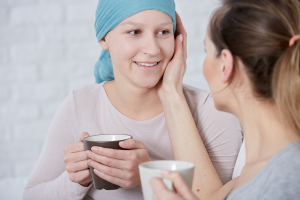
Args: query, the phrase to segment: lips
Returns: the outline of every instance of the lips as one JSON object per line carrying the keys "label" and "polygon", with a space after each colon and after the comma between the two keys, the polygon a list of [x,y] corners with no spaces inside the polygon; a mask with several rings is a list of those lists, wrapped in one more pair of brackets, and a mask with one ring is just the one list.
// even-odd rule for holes
{"label": "lips", "polygon": [[146,72],[153,72],[157,70],[157,68],[158,70],[161,62],[162,61],[154,62],[138,62],[134,61],[134,62],[138,68]]}
{"label": "lips", "polygon": [[152,67],[158,65],[160,61],[158,62],[139,62],[133,61],[138,65],[148,67]]}

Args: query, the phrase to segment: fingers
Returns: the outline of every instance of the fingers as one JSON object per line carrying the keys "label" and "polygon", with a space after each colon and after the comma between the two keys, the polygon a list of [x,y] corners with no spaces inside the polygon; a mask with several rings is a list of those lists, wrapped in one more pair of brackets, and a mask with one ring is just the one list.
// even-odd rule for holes
{"label": "fingers", "polygon": [[102,172],[97,170],[98,169],[94,169],[95,174],[96,174],[101,178],[107,181],[116,185],[118,185],[125,189],[126,189],[136,186],[132,180],[128,181],[126,181],[120,178],[108,175]]}
{"label": "fingers", "polygon": [[179,198],[174,192],[167,189],[161,178],[153,178],[150,180],[150,184],[153,190],[153,194],[154,198],[155,199],[159,200],[160,199],[172,200],[179,199]]}
{"label": "fingers", "polygon": [[69,153],[73,153],[85,151],[85,148],[83,142],[78,142],[76,143],[71,144],[67,145],[64,149],[64,153],[66,154]]}
{"label": "fingers", "polygon": [[89,151],[85,154],[89,155],[87,156],[92,159],[92,160],[107,166],[121,169],[126,168],[127,164],[125,161],[112,158],[96,154],[92,152]]}
{"label": "fingers", "polygon": [[175,34],[176,36],[180,34],[184,35],[183,36],[183,41],[184,57],[186,60],[187,56],[187,35],[186,31],[184,27],[181,19],[177,12],[176,13],[176,34]]}
{"label": "fingers", "polygon": [[64,158],[64,162],[67,163],[73,163],[81,161],[87,161],[87,157],[85,152],[83,151],[81,152],[73,153],[69,153],[65,154]]}
{"label": "fingers", "polygon": [[76,172],[88,169],[89,167],[88,162],[87,164],[87,160],[83,160],[85,161],[75,162],[77,163],[67,164],[66,167],[66,171],[71,172]]}
{"label": "fingers", "polygon": [[162,174],[165,178],[170,179],[173,183],[175,190],[176,188],[177,193],[184,197],[184,199],[194,199],[195,197],[192,191],[186,183],[185,181],[179,172],[174,172],[170,173],[166,171],[162,171]]}
{"label": "fingers", "polygon": [[113,149],[105,148],[94,146],[93,148],[92,146],[92,151],[86,151],[86,155],[90,158],[92,159],[96,159],[96,154],[99,155],[103,156],[120,160],[126,160],[131,157],[130,156],[131,152],[127,150],[117,150]]}
{"label": "fingers", "polygon": [[90,136],[87,132],[83,132],[82,134],[81,132],[80,138],[79,136],[78,142],[83,142],[83,139],[86,137]]}
{"label": "fingers", "polygon": [[182,36],[183,35],[178,35],[175,41],[175,51],[174,56],[173,58],[174,62],[179,62],[181,66],[184,62],[184,59],[183,44],[181,40]]}
{"label": "fingers", "polygon": [[90,170],[88,169],[80,171],[77,172],[69,173],[68,172],[69,178],[72,182],[78,183],[83,182],[85,183],[86,181],[87,183],[92,181],[92,176],[91,178]]}
{"label": "fingers", "polygon": [[119,143],[120,147],[127,149],[146,149],[146,147],[143,142],[132,139],[128,139],[128,140],[123,141]]}
{"label": "fingers", "polygon": [[88,165],[92,166],[95,169],[101,172],[106,175],[118,178],[129,181],[133,179],[135,175],[134,173],[130,172],[120,169],[107,166],[104,165],[100,163],[96,162],[92,160],[89,160],[88,163]]}

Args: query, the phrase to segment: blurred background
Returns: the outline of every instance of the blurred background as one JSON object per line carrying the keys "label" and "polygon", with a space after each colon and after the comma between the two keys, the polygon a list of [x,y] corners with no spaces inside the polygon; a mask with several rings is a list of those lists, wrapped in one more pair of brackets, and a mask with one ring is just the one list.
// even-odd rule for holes
{"label": "blurred background", "polygon": [[[96,39],[94,31],[94,15],[98,1],[94,0],[0,0],[0,199],[21,199],[23,189],[42,148],[47,131],[53,117],[64,98],[72,91],[86,85],[94,84],[93,67],[101,52],[101,48]],[[188,34],[188,66],[183,83],[205,90],[210,90],[202,74],[202,66],[205,56],[203,41],[205,36],[206,28],[212,12],[219,4],[219,0],[175,0],[178,13],[181,17]]]}

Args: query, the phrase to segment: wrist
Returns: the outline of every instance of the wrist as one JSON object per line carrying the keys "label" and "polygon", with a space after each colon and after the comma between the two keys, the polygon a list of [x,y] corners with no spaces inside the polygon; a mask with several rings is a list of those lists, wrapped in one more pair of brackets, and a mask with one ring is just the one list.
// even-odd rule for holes
{"label": "wrist", "polygon": [[185,100],[185,97],[183,92],[183,88],[177,89],[179,88],[163,88],[162,91],[162,95],[160,95],[160,97],[161,101],[164,106],[166,105],[166,106],[170,104],[171,103],[181,102],[181,101]]}

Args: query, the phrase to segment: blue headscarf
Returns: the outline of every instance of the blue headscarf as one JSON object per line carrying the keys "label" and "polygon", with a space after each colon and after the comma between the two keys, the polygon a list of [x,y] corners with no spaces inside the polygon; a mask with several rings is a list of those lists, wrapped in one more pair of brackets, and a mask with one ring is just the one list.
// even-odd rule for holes
{"label": "blue headscarf", "polygon": [[[174,33],[176,28],[176,24],[175,5],[174,0],[99,0],[96,12],[96,18],[94,26],[98,42],[110,31],[116,27],[120,23],[125,19],[139,12],[146,10],[156,10],[161,11],[169,15],[172,19],[174,23]],[[96,63],[94,68],[94,72],[96,83],[100,83],[104,81],[114,80],[114,77],[111,58],[108,50],[102,50],[100,57]]]}

